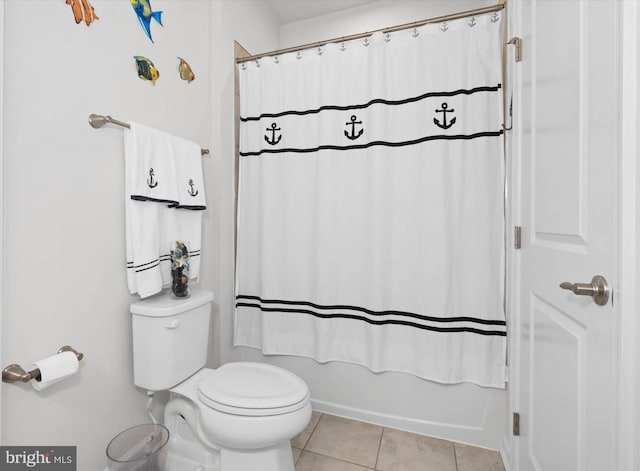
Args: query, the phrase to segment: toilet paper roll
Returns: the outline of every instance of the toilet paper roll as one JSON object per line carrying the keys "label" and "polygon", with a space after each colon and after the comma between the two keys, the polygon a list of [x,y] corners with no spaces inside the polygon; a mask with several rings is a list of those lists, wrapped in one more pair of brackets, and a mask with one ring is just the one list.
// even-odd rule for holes
{"label": "toilet paper roll", "polygon": [[66,351],[43,359],[34,363],[34,368],[40,369],[41,381],[31,380],[32,387],[37,390],[42,390],[56,383],[65,378],[74,374],[78,371],[78,360],[76,354],[70,351]]}

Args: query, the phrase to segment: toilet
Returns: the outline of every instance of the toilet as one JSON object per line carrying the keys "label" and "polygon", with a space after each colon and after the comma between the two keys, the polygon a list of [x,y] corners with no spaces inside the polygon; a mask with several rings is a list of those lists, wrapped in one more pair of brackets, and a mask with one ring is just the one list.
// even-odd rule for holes
{"label": "toilet", "polygon": [[207,290],[193,290],[188,298],[174,298],[167,293],[131,304],[133,343],[134,385],[151,392],[168,390],[170,394],[164,415],[164,424],[170,431],[166,471],[294,471],[290,440],[304,429],[311,417],[311,407],[308,387],[304,381],[289,371],[269,364],[249,362],[230,362],[216,369],[203,368],[206,362],[211,308],[214,293]]}

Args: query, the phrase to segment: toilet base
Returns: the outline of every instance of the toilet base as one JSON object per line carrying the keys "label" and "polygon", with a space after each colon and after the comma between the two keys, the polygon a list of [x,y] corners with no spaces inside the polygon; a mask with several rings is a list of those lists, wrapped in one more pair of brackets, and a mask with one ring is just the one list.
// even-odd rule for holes
{"label": "toilet base", "polygon": [[171,422],[171,424],[167,424],[170,431],[170,437],[167,446],[166,469],[162,471],[221,471],[220,464],[220,451],[202,446],[188,424],[181,417],[177,416]]}
{"label": "toilet base", "polygon": [[262,471],[295,471],[294,463],[290,443],[286,442],[270,448],[255,450],[234,450],[230,449],[210,450],[205,450],[201,444],[188,440],[183,437],[176,437],[171,439],[168,445],[168,451],[165,471],[247,471],[251,470]]}
{"label": "toilet base", "polygon": [[179,453],[172,453],[170,448],[167,458],[166,465],[164,471],[221,471],[218,458],[216,456],[212,459],[202,459],[196,455]]}
{"label": "toilet base", "polygon": [[[290,443],[288,439],[266,447],[251,449],[237,449],[205,441],[199,424],[197,409],[193,403],[180,397],[172,397],[165,409],[165,426],[170,430],[170,437],[168,445],[165,471],[295,471],[294,462]],[[308,421],[311,407],[308,403],[302,414]]]}
{"label": "toilet base", "polygon": [[288,441],[270,448],[249,451],[247,450],[240,450],[222,449],[221,452],[222,471],[245,471],[249,470],[264,471],[294,471],[295,468],[290,444]]}

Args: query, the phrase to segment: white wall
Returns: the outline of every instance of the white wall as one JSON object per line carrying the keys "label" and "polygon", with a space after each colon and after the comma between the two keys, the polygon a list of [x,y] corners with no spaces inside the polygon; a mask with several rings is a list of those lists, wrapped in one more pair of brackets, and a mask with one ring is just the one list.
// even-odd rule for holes
{"label": "white wall", "polygon": [[[226,342],[232,335],[230,322],[221,326],[221,335],[224,340],[221,355],[223,361],[238,360],[266,361],[289,369],[303,378],[310,386],[315,408],[323,411],[490,448],[498,449],[506,431],[506,391],[480,387],[470,384],[447,386],[419,379],[411,375],[396,373],[375,374],[362,367],[338,362],[321,365],[307,358],[262,356],[259,351],[245,348],[232,349]],[[382,0],[341,12],[282,26],[279,49],[411,22],[460,11],[478,8],[496,4],[493,0],[402,1],[394,0]],[[222,290],[219,294],[220,308],[225,317],[233,308],[233,293]],[[275,49],[259,43],[257,48],[246,44],[250,52],[255,54]],[[226,231],[223,237],[228,251],[232,253],[232,232]],[[231,278],[233,273],[232,258],[226,266],[227,277]],[[232,211],[232,200],[227,203],[227,212]]]}
{"label": "white wall", "polygon": [[436,17],[495,5],[498,0],[379,0],[375,2],[319,17],[288,24],[281,26],[281,48],[291,47],[345,36],[405,24]]}
{"label": "white wall", "polygon": [[[164,28],[152,22],[153,45],[145,36],[128,1],[93,1],[100,19],[90,26],[74,23],[70,7],[60,0],[1,1],[4,11],[4,78],[3,269],[3,318],[2,361],[29,367],[31,362],[54,353],[62,344],[69,344],[86,353],[77,376],[39,393],[26,384],[2,384],[2,445],[76,445],[79,471],[102,470],[106,466],[105,449],[112,436],[128,427],[148,421],[145,411],[146,395],[132,385],[130,316],[127,307],[139,298],[129,295],[126,287],[124,245],[123,129],[111,125],[96,131],[86,123],[89,113],[109,114],[118,119],[143,123],[195,141],[211,150],[211,156],[203,159],[209,209],[204,214],[201,283],[220,293],[233,293],[228,269],[229,247],[220,244],[222,223],[227,233],[234,226],[222,209],[231,199],[233,167],[233,113],[222,108],[233,101],[233,38],[253,45],[276,46],[279,32],[259,6],[236,0],[153,0],[153,9],[164,11]],[[144,55],[152,59],[162,75],[154,86],[137,78],[133,55]],[[190,85],[178,78],[176,55],[187,59],[197,75]],[[211,348],[211,365],[219,359],[217,348]]]}

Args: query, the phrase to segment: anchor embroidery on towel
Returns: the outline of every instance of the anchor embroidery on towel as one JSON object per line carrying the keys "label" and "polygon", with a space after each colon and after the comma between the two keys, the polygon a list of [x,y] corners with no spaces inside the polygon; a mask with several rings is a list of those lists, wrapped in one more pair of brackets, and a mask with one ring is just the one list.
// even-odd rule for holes
{"label": "anchor embroidery on towel", "polygon": [[190,188],[188,191],[189,194],[193,197],[197,196],[198,195],[198,191],[196,188],[194,191],[194,184],[192,179],[189,179],[188,183],[190,187]]}
{"label": "anchor embroidery on towel", "polygon": [[345,129],[344,134],[344,135],[351,140],[354,140],[360,137],[363,133],[364,129],[360,129],[356,135],[355,130],[356,123],[357,124],[362,124],[362,121],[356,121],[357,118],[356,115],[352,115],[350,119],[351,122],[344,123],[348,126],[348,125],[351,125],[351,134],[349,134]]}
{"label": "anchor embroidery on towel", "polygon": [[154,179],[154,170],[155,169],[151,168],[149,170],[149,178],[147,179],[147,183],[150,189],[151,188],[155,188],[158,184],[159,183],[155,180]]}
{"label": "anchor embroidery on towel", "polygon": [[437,113],[443,113],[443,118],[442,123],[436,118],[433,119],[434,123],[439,127],[443,129],[447,129],[451,127],[456,121],[456,117],[453,117],[447,124],[447,113],[451,113],[455,111],[454,109],[448,109],[448,105],[446,102],[441,105],[442,109],[438,110],[437,108],[435,111]]}
{"label": "anchor embroidery on towel", "polygon": [[276,135],[276,131],[280,131],[282,129],[278,128],[277,129],[277,125],[275,122],[271,124],[271,129],[267,128],[266,131],[271,131],[272,135],[270,140],[266,134],[264,137],[267,143],[271,145],[275,145],[281,140],[282,136],[282,134],[281,134],[276,138],[275,133]]}

